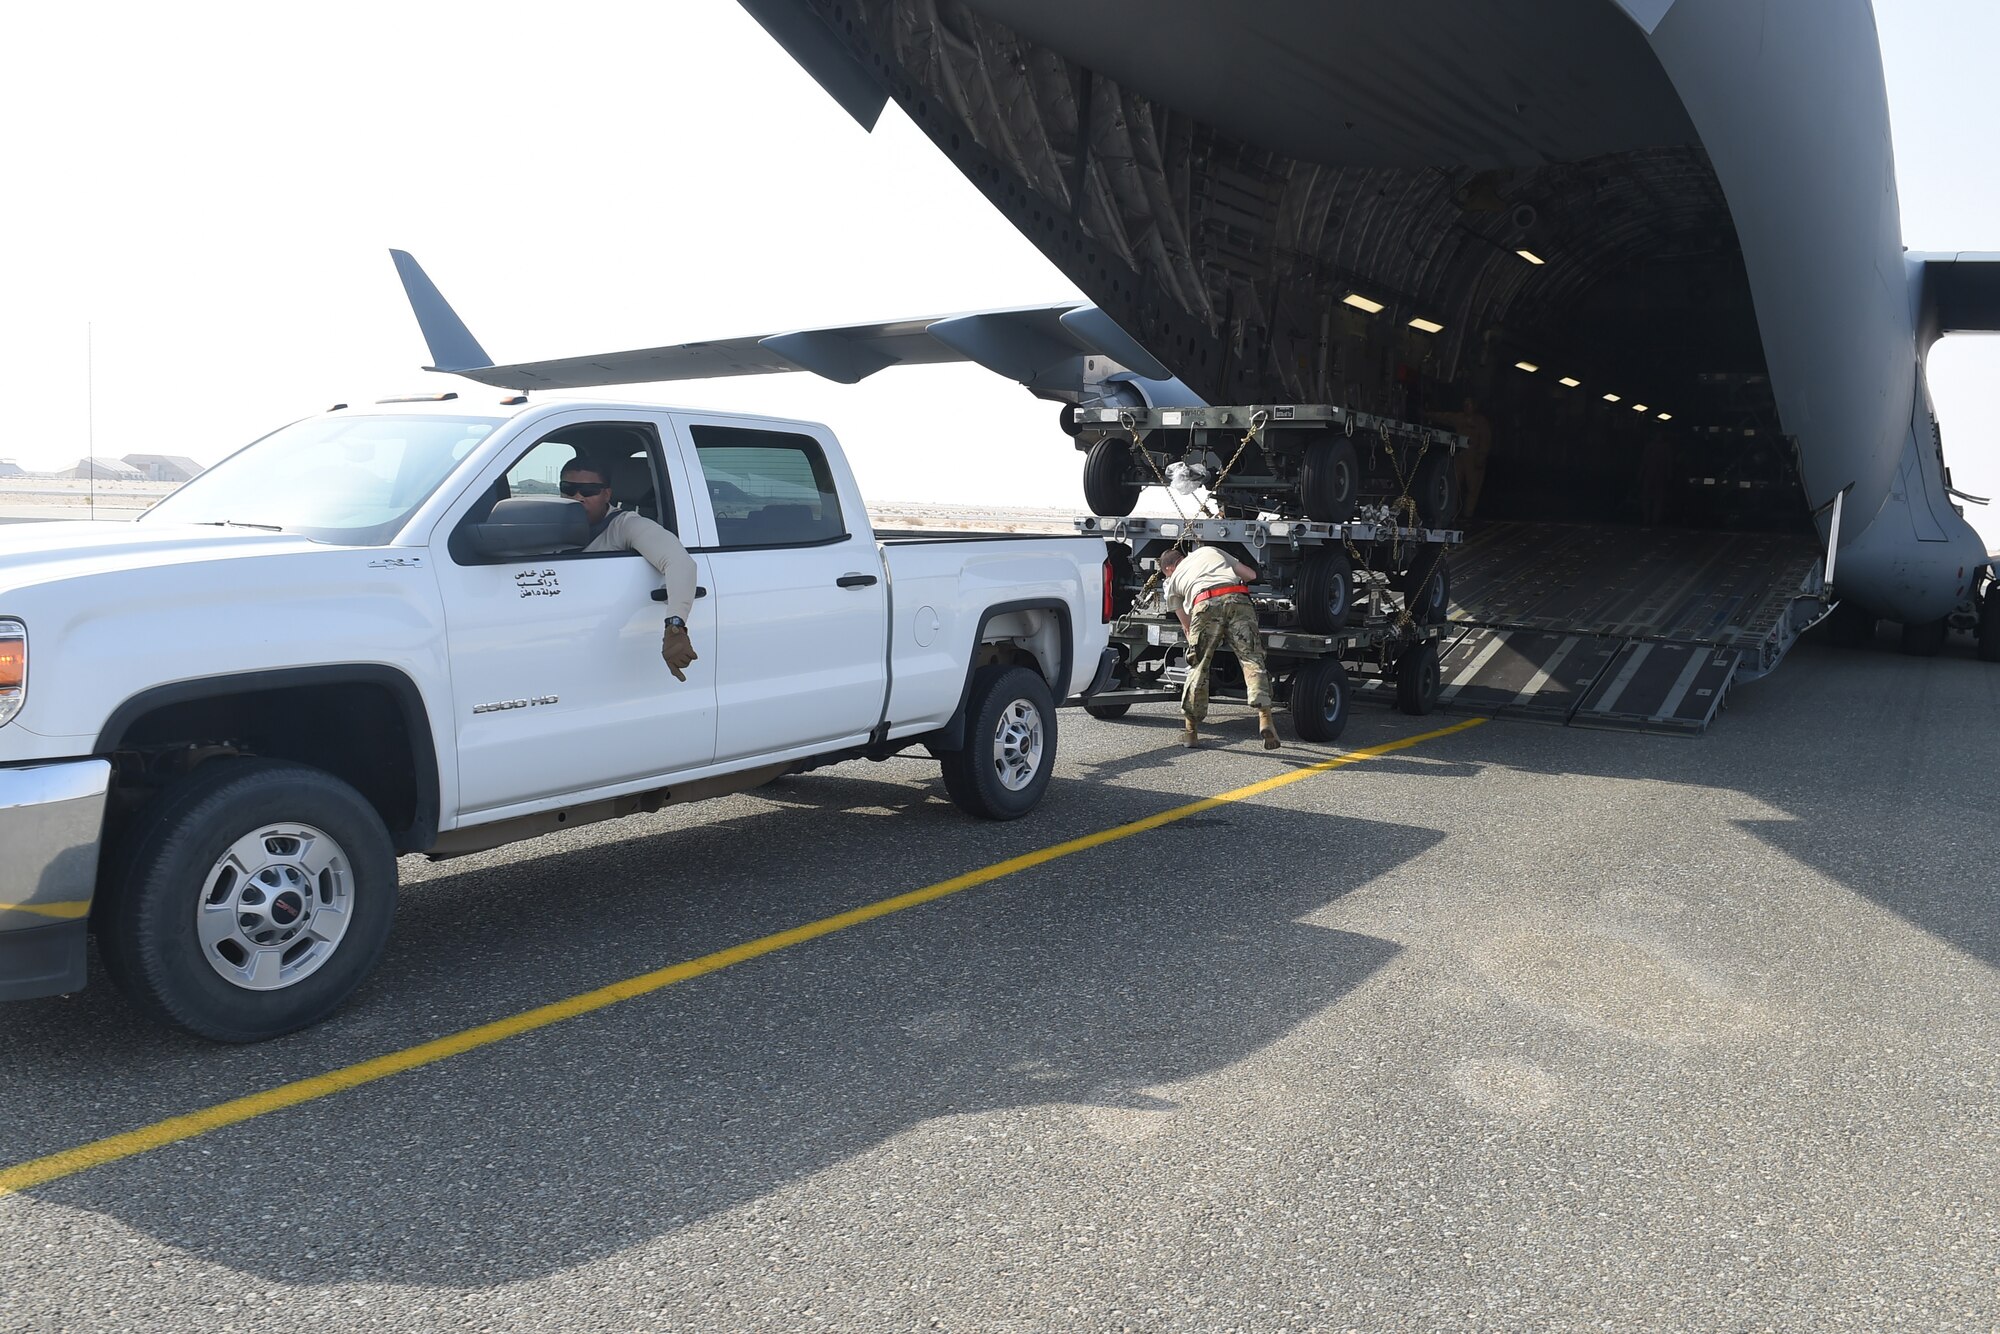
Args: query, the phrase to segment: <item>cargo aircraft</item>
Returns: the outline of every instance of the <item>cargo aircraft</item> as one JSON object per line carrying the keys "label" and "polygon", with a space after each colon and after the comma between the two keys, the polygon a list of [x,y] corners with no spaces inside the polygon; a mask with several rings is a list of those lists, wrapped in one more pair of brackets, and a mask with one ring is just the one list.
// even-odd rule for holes
{"label": "cargo aircraft", "polygon": [[1464,704],[1577,721],[1687,729],[1705,724],[1731,682],[1761,676],[1829,605],[1839,637],[1872,640],[1879,620],[1898,622],[1907,652],[1935,654],[1957,627],[2000,661],[2000,589],[1947,468],[1924,361],[1943,335],[2000,331],[2000,254],[1907,254],[1902,237],[1883,68],[1870,0],[1231,0],[738,0],[845,113],[870,128],[891,100],[1093,303],[819,330],[508,367],[431,339],[438,367],[515,388],[802,369],[848,383],[894,364],[970,358],[1062,403],[1069,430],[1080,406],[1333,403],[1382,416],[1472,424],[1492,445],[1454,579],[1454,616],[1468,631],[1446,662]]}

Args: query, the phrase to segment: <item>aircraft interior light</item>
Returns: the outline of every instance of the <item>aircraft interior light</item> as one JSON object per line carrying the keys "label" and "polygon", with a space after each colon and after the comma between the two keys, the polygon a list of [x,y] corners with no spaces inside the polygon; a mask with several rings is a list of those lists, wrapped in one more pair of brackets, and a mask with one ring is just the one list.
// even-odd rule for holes
{"label": "aircraft interior light", "polygon": [[1345,304],[1371,314],[1379,313],[1385,309],[1385,305],[1359,293],[1350,293],[1343,299]]}
{"label": "aircraft interior light", "polygon": [[1419,317],[1409,321],[1409,326],[1426,333],[1434,334],[1442,332],[1444,327],[1441,323]]}
{"label": "aircraft interior light", "polygon": [[1632,405],[1632,410],[1639,413],[1644,413],[1649,410],[1648,405],[1640,403],[1636,403]]}
{"label": "aircraft interior light", "polygon": [[1673,420],[1673,413],[1658,413],[1658,419],[1662,422],[1668,422]]}
{"label": "aircraft interior light", "polygon": [[1530,373],[1538,372],[1540,368],[1538,364],[1526,361],[1518,361],[1515,365],[1517,369]]}
{"label": "aircraft interior light", "polygon": [[1608,393],[1603,396],[1603,400],[1610,403],[1617,403],[1622,401],[1621,396],[1615,393]]}
{"label": "aircraft interior light", "polygon": [[1542,266],[1546,264],[1545,260],[1530,250],[1520,249],[1515,252],[1523,259],[1534,266]]}

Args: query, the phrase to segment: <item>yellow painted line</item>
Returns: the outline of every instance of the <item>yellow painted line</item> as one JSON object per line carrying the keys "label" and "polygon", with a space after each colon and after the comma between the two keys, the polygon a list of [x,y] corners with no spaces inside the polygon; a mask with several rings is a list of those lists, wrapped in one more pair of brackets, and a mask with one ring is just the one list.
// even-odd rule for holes
{"label": "yellow painted line", "polygon": [[402,1073],[664,989],[669,986],[955,894],[1078,853],[1116,842],[1228,804],[1245,801],[1319,774],[1412,747],[1476,727],[1486,720],[1471,719],[1437,731],[1355,751],[1131,822],[1025,854],[902,894],[395,1052],[162,1121],[0,1170],[0,1197]]}
{"label": "yellow painted line", "polygon": [[90,900],[40,903],[0,903],[0,912],[19,912],[63,920],[73,920],[87,916],[90,906]]}

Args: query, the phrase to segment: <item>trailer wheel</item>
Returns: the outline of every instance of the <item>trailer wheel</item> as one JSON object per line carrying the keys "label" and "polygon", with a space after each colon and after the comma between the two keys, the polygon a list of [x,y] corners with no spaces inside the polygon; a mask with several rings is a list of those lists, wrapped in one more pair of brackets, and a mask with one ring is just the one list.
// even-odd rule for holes
{"label": "trailer wheel", "polygon": [[1402,593],[1411,618],[1418,624],[1440,624],[1448,619],[1450,591],[1449,569],[1444,546],[1425,544],[1415,550],[1409,567],[1395,578],[1395,586]]}
{"label": "trailer wheel", "polygon": [[1307,447],[1300,471],[1300,499],[1305,516],[1314,522],[1341,523],[1351,519],[1357,507],[1360,477],[1359,454],[1353,442],[1344,436],[1324,435],[1313,440]]}
{"label": "trailer wheel", "polygon": [[1419,523],[1426,527],[1439,527],[1452,521],[1456,514],[1459,500],[1456,474],[1451,451],[1434,446],[1425,450],[1410,481],[1409,496],[1415,505]]}
{"label": "trailer wheel", "polygon": [[1337,658],[1328,657],[1308,661],[1294,675],[1290,690],[1290,704],[1296,732],[1302,740],[1319,743],[1335,743],[1344,730],[1348,716],[1349,685],[1344,668]]}
{"label": "trailer wheel", "polygon": [[1128,442],[1106,436],[1093,443],[1086,453],[1083,476],[1085,499],[1094,514],[1106,517],[1128,517],[1136,506],[1141,489]]}
{"label": "trailer wheel", "polygon": [[1312,552],[1299,568],[1295,584],[1296,603],[1301,627],[1310,633],[1327,634],[1337,632],[1347,625],[1353,609],[1352,565],[1345,553],[1336,548],[1325,547]]}
{"label": "trailer wheel", "polygon": [[1057,744],[1056,709],[1047,685],[1039,673],[1023,667],[993,665],[974,674],[963,749],[940,755],[944,786],[952,801],[968,814],[997,822],[1025,815],[1039,803],[1050,781]]}
{"label": "trailer wheel", "polygon": [[216,1041],[241,1043],[265,1040],[318,1023],[347,1000],[377,962],[394,918],[398,875],[391,840],[377,812],[350,785],[305,765],[258,759],[222,759],[204,765],[163,793],[100,899],[95,917],[100,947],[113,982],[149,1017]]}
{"label": "trailer wheel", "polygon": [[1923,657],[1934,657],[1941,653],[1948,639],[1950,625],[1944,620],[1923,623],[1903,623],[1901,639],[1902,651],[1907,655]]}
{"label": "trailer wheel", "polygon": [[1437,641],[1427,640],[1405,649],[1398,657],[1395,664],[1397,705],[1400,711],[1409,716],[1426,716],[1436,709],[1441,691],[1441,669]]}
{"label": "trailer wheel", "polygon": [[1978,656],[1984,662],[2000,662],[2000,584],[1989,588],[1981,601],[1977,634]]}

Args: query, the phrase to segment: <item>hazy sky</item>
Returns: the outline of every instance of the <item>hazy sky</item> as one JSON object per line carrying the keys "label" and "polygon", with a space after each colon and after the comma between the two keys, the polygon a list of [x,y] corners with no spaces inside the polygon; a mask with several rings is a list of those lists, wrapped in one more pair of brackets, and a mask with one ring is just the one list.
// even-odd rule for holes
{"label": "hazy sky", "polygon": [[[21,7],[0,50],[0,115],[12,132],[0,168],[0,359],[18,386],[0,452],[32,467],[61,467],[86,451],[86,326],[92,330],[96,453],[183,453],[208,462],[274,425],[338,401],[469,385],[418,371],[426,355],[385,250],[412,249],[496,359],[521,360],[842,322],[1068,299],[1077,294],[892,108],[869,136],[837,110],[731,0],[432,3],[102,5],[82,1]],[[926,367],[886,373],[851,388],[803,376],[741,378],[606,393],[823,420],[841,434],[871,499],[1081,505],[1078,460],[1048,404],[974,367]],[[1878,0],[1908,244],[1915,249],[2000,249],[2000,155],[1989,98],[2000,27],[1996,0]],[[1947,454],[1961,489],[2000,495],[2000,337],[1945,342],[1931,359]],[[2000,512],[1971,511],[1992,546],[2000,546]]]}

